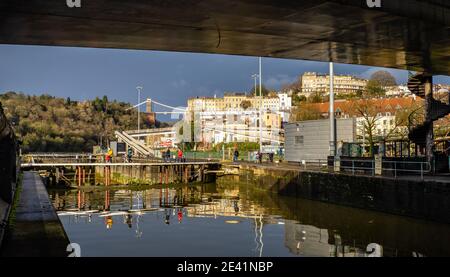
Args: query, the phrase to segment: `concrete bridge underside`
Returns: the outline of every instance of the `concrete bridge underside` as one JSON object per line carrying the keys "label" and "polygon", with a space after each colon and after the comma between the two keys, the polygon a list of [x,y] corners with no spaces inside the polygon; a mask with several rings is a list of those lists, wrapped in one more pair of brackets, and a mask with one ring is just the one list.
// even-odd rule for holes
{"label": "concrete bridge underside", "polygon": [[21,44],[159,50],[230,54],[325,61],[387,67],[427,72],[434,74],[450,75],[450,2],[446,0],[382,0],[382,8],[369,8],[365,0],[159,0],[81,0],[82,8],[68,8],[65,0],[1,0],[0,5],[0,44]]}

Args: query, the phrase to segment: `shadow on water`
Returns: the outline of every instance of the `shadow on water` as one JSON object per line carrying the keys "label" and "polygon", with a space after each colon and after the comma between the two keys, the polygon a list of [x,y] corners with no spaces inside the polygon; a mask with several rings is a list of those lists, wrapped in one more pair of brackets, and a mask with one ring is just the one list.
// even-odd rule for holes
{"label": "shadow on water", "polygon": [[426,221],[301,199],[282,196],[257,189],[252,179],[247,176],[229,176],[218,179],[215,184],[197,184],[142,187],[86,187],[79,190],[49,190],[51,199],[72,242],[80,243],[86,256],[278,256],[367,256],[366,247],[373,243],[380,247],[383,256],[450,256],[450,226]]}

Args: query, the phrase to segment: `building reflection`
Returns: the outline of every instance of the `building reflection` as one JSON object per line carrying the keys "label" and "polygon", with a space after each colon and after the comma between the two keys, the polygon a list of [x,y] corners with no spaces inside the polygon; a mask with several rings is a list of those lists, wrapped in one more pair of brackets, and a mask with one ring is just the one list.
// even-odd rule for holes
{"label": "building reflection", "polygon": [[[110,230],[118,222],[123,222],[129,229],[136,228],[136,237],[142,237],[143,231],[138,224],[144,214],[154,214],[163,219],[164,224],[169,225],[174,223],[181,224],[187,218],[204,218],[221,219],[230,224],[238,224],[244,220],[250,220],[254,229],[255,239],[255,255],[262,256],[263,252],[263,228],[269,215],[262,206],[240,198],[238,189],[226,189],[218,193],[214,191],[208,192],[203,186],[185,186],[176,188],[164,187],[139,191],[129,190],[105,190],[100,193],[96,190],[79,190],[75,193],[71,191],[56,191],[51,194],[52,199],[59,216],[72,218],[74,223],[94,223],[93,218],[102,218],[106,229]],[[116,218],[122,216],[122,221]],[[89,220],[79,220],[85,217]]]}
{"label": "building reflection", "polygon": [[[340,236],[340,235],[332,231],[325,229],[321,229],[314,226],[299,224],[295,221],[287,220],[285,223],[285,245],[291,253],[301,256],[335,257],[365,257],[369,255],[365,250],[354,246],[344,245]],[[381,256],[381,251],[376,255]]]}
{"label": "building reflection", "polygon": [[[239,224],[244,221],[251,223],[248,232],[252,234],[254,242],[252,250],[255,256],[264,256],[265,227],[278,225],[284,229],[284,245],[293,255],[300,256],[355,257],[370,256],[371,252],[366,249],[372,241],[356,240],[352,243],[351,238],[343,239],[340,231],[333,228],[324,228],[322,224],[317,224],[320,228],[313,226],[314,222],[300,223],[301,218],[294,217],[278,216],[275,209],[263,199],[256,200],[248,196],[250,192],[236,186],[218,188],[201,185],[191,185],[174,187],[166,186],[144,190],[114,189],[101,190],[97,189],[72,191],[50,191],[50,195],[60,217],[69,217],[70,222],[89,224],[102,222],[107,230],[114,230],[118,224],[134,231],[136,238],[141,238],[145,233],[143,222],[147,216],[154,215],[162,225],[170,226],[194,222],[194,218],[209,218],[215,220],[220,220],[228,224]],[[385,248],[380,245],[375,254],[379,255],[396,256],[396,249]],[[306,214],[301,215],[306,219]],[[285,219],[294,218],[295,220]]]}

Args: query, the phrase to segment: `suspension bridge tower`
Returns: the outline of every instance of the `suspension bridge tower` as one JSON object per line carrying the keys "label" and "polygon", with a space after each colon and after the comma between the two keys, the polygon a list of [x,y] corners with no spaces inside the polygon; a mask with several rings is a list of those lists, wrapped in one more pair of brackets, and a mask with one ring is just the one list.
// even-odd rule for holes
{"label": "suspension bridge tower", "polygon": [[151,99],[149,97],[146,101],[145,118],[148,123],[152,126],[154,126],[156,122],[156,115],[153,111],[152,104],[153,104]]}

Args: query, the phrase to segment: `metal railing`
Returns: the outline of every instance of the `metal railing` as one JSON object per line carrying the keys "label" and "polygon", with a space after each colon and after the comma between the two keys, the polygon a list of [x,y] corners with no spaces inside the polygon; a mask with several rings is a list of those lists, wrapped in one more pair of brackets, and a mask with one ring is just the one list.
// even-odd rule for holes
{"label": "metal railing", "polygon": [[[430,162],[410,161],[395,161],[383,160],[379,169],[382,176],[392,176],[397,179],[399,176],[412,175],[420,175],[422,182],[424,179],[424,175],[430,173],[432,169]],[[376,160],[341,159],[340,162],[340,171],[349,172],[353,175],[367,175],[376,176],[377,167]]]}
{"label": "metal railing", "polygon": [[[378,168],[382,176],[391,176],[395,178],[402,176],[412,176],[420,175],[421,180],[423,181],[425,175],[431,172],[432,168],[430,162],[412,161],[398,161],[382,160],[380,168]],[[377,171],[377,162],[373,159],[344,159],[339,159],[339,164],[337,173],[346,173],[352,175],[358,175],[375,176]],[[332,167],[334,172],[335,165],[329,163],[329,160],[321,159],[315,160],[304,160],[300,162],[300,166],[303,170],[316,171],[322,172],[327,171]]]}

